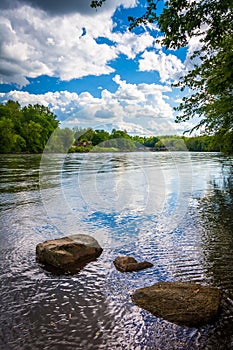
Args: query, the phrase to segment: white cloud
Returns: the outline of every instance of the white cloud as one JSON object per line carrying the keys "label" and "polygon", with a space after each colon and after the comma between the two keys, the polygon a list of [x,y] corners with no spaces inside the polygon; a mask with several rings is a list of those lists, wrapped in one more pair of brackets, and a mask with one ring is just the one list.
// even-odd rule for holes
{"label": "white cloud", "polygon": [[[28,78],[35,78],[41,75],[55,76],[68,81],[72,79],[93,75],[98,76],[115,72],[110,63],[123,53],[129,59],[134,59],[138,54],[143,52],[149,47],[158,47],[155,38],[147,32],[137,35],[127,30],[123,33],[113,32],[114,24],[112,18],[115,9],[121,4],[126,8],[136,6],[136,0],[129,0],[125,1],[117,0],[113,2],[108,1],[106,6],[96,12],[95,10],[87,11],[87,6],[83,1],[79,4],[80,12],[75,12],[75,2],[67,4],[71,12],[62,16],[54,15],[57,11],[54,2],[48,5],[44,4],[36,8],[25,5],[31,1],[25,1],[14,7],[2,10],[0,17],[1,44],[0,83],[14,83],[23,86],[29,83]],[[108,45],[95,40],[101,37],[107,38],[112,41],[114,45]],[[60,1],[58,6],[64,6]],[[42,10],[48,8],[48,13]]]}
{"label": "white cloud", "polygon": [[[60,17],[49,17],[46,13],[41,10],[26,6],[22,6],[14,9],[3,10],[0,17],[1,43],[1,71],[0,82],[5,83],[16,83],[20,85],[26,85],[28,82],[25,77],[34,78],[44,74],[59,77],[63,80],[68,80],[89,75],[97,75],[108,74],[114,71],[107,63],[117,57],[116,47],[103,44],[97,44],[95,39],[100,36],[106,36],[110,35],[113,25],[110,12],[105,12],[95,15],[95,20],[93,21],[91,16],[85,16],[78,13]],[[82,35],[84,27],[86,35]]]}
{"label": "white cloud", "polygon": [[155,46],[156,44],[155,38],[148,33],[149,32],[145,32],[142,34],[138,35],[132,32],[126,31],[128,32],[122,33],[114,33],[110,34],[109,39],[110,39],[116,43],[116,47],[118,52],[124,54],[130,59],[135,59],[136,55],[144,51],[146,48]]}
{"label": "white cloud", "polygon": [[117,92],[113,93],[105,89],[101,91],[101,98],[94,97],[87,91],[80,94],[64,91],[50,92],[36,95],[21,91],[12,91],[8,93],[1,93],[0,98],[3,103],[9,99],[19,101],[20,105],[34,104],[38,103],[47,106],[61,119],[65,120],[69,125],[76,124],[82,127],[91,127],[95,128],[99,125],[104,125],[127,130],[130,132],[140,131],[141,134],[151,134],[160,132],[169,133],[168,126],[170,129],[170,133],[174,133],[175,129],[173,111],[167,100],[166,93],[171,91],[171,87],[154,84],[130,84],[123,80],[118,75],[113,78],[118,85]]}
{"label": "white cloud", "polygon": [[156,71],[158,72],[160,76],[161,82],[168,82],[176,80],[184,73],[185,67],[181,60],[174,55],[170,54],[167,55],[161,51],[161,52],[157,53],[153,51],[146,51],[142,54],[141,58],[142,57],[139,61],[139,70],[142,71]]}
{"label": "white cloud", "polygon": [[[77,1],[67,0],[67,11],[60,15],[62,6],[66,6],[62,0],[46,2],[34,1],[38,6],[34,8],[30,5],[32,0],[24,0],[20,2],[14,1],[15,6],[2,9],[0,15],[0,47],[1,51],[0,68],[0,83],[15,83],[21,86],[29,84],[28,78],[35,78],[41,75],[46,75],[68,81],[72,79],[93,75],[113,74],[114,70],[111,66],[111,61],[117,59],[121,53],[129,59],[134,59],[140,55],[139,66],[139,71],[149,71],[158,70],[163,84],[175,79],[185,67],[175,55],[165,55],[161,50],[161,45],[157,43],[155,38],[147,31],[139,35],[127,31],[123,33],[115,32],[112,16],[117,6],[121,4],[126,8],[136,6],[137,0],[123,0],[108,1],[103,9],[93,13],[83,0]],[[165,120],[174,120],[172,109],[169,104],[169,97],[165,94],[172,91],[169,87],[156,84],[129,84],[117,74],[113,80],[119,86],[114,94],[103,87],[99,87],[100,98],[96,98],[86,91],[79,94],[66,91],[50,92],[34,95],[27,92],[15,91],[0,95],[1,101],[10,99],[17,100],[23,105],[39,103],[49,107],[61,119],[74,118],[82,127],[93,126],[100,123],[107,123],[117,128],[125,128],[130,131],[137,130],[152,130],[156,124],[163,125]],[[101,38],[112,40],[112,45],[101,43]],[[150,29],[154,31],[158,28],[153,24]],[[152,47],[156,52],[144,51]]]}

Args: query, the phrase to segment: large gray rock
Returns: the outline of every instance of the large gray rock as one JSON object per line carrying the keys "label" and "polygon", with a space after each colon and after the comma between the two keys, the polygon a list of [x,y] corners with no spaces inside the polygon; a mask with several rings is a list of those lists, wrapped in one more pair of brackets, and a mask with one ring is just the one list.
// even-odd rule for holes
{"label": "large gray rock", "polygon": [[160,282],[148,287],[138,289],[133,293],[132,298],[133,302],[138,306],[148,311],[157,316],[179,325],[185,325],[191,327],[197,327],[214,320],[218,314],[221,300],[221,291],[217,288],[193,283],[179,282]]}
{"label": "large gray rock", "polygon": [[98,243],[93,237],[87,235],[81,234],[64,237],[58,239],[50,240],[38,244],[36,248],[36,252],[37,260],[42,263],[46,265],[55,267],[66,272],[76,272],[85,266],[89,262],[95,260],[99,257],[103,250]]}
{"label": "large gray rock", "polygon": [[118,270],[121,272],[130,272],[137,271],[148,268],[152,267],[153,265],[152,263],[145,261],[141,262],[137,262],[137,261],[135,258],[126,256],[119,256],[114,260],[114,264],[117,270]]}

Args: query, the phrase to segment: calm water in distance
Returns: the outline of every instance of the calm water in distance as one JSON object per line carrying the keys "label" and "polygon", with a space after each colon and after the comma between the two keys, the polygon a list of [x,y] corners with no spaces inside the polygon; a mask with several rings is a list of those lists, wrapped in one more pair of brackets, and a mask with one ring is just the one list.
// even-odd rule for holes
{"label": "calm water in distance", "polygon": [[[190,350],[203,349],[233,349],[233,218],[233,158],[226,158],[217,153],[163,152],[156,153],[144,152],[138,153],[47,155],[42,157],[34,155],[0,155],[1,187],[0,212],[1,217],[0,240],[0,290],[1,296],[0,325],[0,349],[48,349],[52,350],[99,349],[126,349],[133,350],[156,349],[160,350],[181,349]],[[197,328],[181,327],[160,319],[133,305],[130,295],[137,288],[151,285],[159,281],[190,281],[219,287],[223,291],[224,299],[219,319],[213,324]],[[35,259],[35,247],[39,242],[76,233],[86,233],[96,238],[104,249],[99,259],[89,264],[77,275],[57,275],[44,269]],[[139,260],[147,260],[155,264],[153,268],[139,272],[122,274],[116,271],[112,262],[119,255],[130,255]]]}

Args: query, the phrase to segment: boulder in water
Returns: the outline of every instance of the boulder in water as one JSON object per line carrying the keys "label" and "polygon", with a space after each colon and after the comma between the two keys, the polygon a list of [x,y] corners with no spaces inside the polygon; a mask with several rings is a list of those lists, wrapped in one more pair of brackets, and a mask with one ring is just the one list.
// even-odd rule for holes
{"label": "boulder in water", "polygon": [[191,327],[197,327],[210,322],[215,319],[219,311],[221,299],[221,292],[217,287],[205,286],[199,284],[182,282],[160,282],[148,287],[137,289],[132,296],[132,301],[138,306],[148,311],[157,316],[179,325],[185,325]]}
{"label": "boulder in water", "polygon": [[148,268],[152,267],[153,265],[152,263],[145,261],[141,262],[137,262],[137,261],[135,258],[126,256],[119,256],[114,260],[114,264],[117,270],[118,270],[121,272],[130,272],[137,271]]}
{"label": "boulder in water", "polygon": [[94,260],[99,257],[103,250],[98,243],[94,238],[88,235],[82,234],[73,235],[52,240],[48,240],[42,243],[39,243],[36,248],[36,252],[37,260],[45,265],[51,266],[59,269],[65,272],[77,272],[82,268],[88,263]]}

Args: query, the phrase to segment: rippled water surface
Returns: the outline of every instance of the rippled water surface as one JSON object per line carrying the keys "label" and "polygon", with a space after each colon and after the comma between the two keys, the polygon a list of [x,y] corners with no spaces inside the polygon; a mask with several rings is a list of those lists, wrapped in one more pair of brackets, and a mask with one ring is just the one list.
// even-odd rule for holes
{"label": "rippled water surface", "polygon": [[[233,195],[232,168],[233,160],[214,153],[146,153],[49,155],[41,156],[24,155],[0,156],[1,172],[0,186],[1,190],[0,210],[1,216],[0,243],[1,300],[0,321],[0,349],[49,349],[53,350],[68,349],[160,349],[233,349],[233,218]],[[131,301],[130,295],[137,288],[150,285],[156,282],[175,280],[197,282],[216,286],[222,289],[224,296],[221,314],[216,322],[198,329],[178,326],[158,318],[136,307]],[[77,275],[56,275],[43,269],[35,260],[35,246],[46,239],[56,238],[74,233],[87,233],[96,238],[104,249],[99,259],[89,264]],[[138,272],[123,274],[115,270],[112,262],[117,255],[131,255],[140,260],[148,260],[155,264],[153,268]]]}

